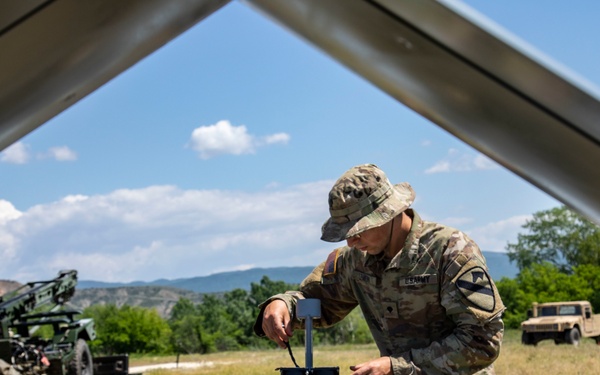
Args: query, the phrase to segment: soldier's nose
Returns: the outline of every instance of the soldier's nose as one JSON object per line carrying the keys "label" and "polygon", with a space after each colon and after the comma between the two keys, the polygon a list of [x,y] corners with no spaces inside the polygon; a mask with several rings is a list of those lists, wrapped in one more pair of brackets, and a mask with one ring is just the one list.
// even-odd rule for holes
{"label": "soldier's nose", "polygon": [[347,243],[349,247],[354,247],[354,246],[358,241],[360,239],[360,235],[357,235],[347,238]]}

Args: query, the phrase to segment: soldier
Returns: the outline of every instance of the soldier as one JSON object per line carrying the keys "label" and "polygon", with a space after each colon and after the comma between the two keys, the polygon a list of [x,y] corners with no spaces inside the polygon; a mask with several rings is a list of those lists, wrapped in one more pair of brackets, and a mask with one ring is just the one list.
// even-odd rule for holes
{"label": "soldier", "polygon": [[356,307],[360,306],[382,357],[350,367],[354,375],[411,374],[495,374],[492,365],[499,354],[504,327],[501,317],[504,307],[495,285],[489,275],[483,255],[475,242],[459,230],[424,220],[410,207],[416,195],[408,183],[392,185],[382,170],[370,163],[351,168],[336,181],[329,194],[330,217],[322,227],[322,240],[330,242],[347,241],[347,245],[334,250],[301,284],[300,291],[290,291],[273,296],[260,305],[261,310],[254,327],[255,334],[269,338],[284,348],[294,329],[301,329],[301,323],[295,316],[295,304],[301,298],[318,298],[321,302],[321,318],[314,321],[315,327],[328,327],[340,321]]}

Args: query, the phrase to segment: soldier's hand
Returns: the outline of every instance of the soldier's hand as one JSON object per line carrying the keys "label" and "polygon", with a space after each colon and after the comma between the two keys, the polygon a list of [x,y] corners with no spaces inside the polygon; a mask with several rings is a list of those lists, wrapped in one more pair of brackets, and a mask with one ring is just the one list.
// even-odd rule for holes
{"label": "soldier's hand", "polygon": [[277,344],[280,348],[286,348],[286,343],[293,334],[293,331],[291,326],[290,315],[286,304],[281,300],[274,300],[265,307],[263,314],[262,328],[266,336]]}
{"label": "soldier's hand", "polygon": [[350,370],[352,370],[354,375],[392,375],[391,361],[389,357],[381,357],[379,358],[353,366],[350,366]]}

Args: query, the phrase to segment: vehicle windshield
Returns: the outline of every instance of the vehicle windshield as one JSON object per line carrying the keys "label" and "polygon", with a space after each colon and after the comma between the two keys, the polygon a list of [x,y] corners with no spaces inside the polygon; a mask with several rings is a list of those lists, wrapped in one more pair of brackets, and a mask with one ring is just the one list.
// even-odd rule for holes
{"label": "vehicle windshield", "polygon": [[554,316],[558,315],[562,316],[569,315],[581,315],[581,306],[575,305],[563,305],[561,306],[544,306],[539,309],[539,316]]}

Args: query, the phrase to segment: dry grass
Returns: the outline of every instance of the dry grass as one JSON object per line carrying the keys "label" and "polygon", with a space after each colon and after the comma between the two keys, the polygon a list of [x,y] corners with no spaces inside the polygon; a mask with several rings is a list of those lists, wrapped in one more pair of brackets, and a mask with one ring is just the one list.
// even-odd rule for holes
{"label": "dry grass", "polygon": [[539,343],[536,347],[530,346],[525,346],[520,343],[520,330],[508,331],[505,337],[501,354],[495,365],[497,375],[512,374],[526,375],[549,374],[590,375],[600,375],[600,346],[592,339],[587,338],[582,340],[580,345],[576,347],[564,344],[556,346],[552,340],[546,340]]}
{"label": "dry grass", "polygon": [[[182,356],[179,362],[199,362],[203,366],[193,369],[166,370],[162,369],[150,371],[146,374],[157,375],[173,375],[174,371],[183,375],[237,375],[241,374],[250,375],[280,374],[275,368],[284,367],[295,367],[287,350],[273,349],[272,350],[256,351],[228,352],[199,355]],[[340,374],[351,373],[348,369],[350,365],[357,364],[378,356],[378,351],[374,345],[362,345],[358,346],[343,346],[321,347],[316,348],[313,355],[313,366],[318,367],[340,367]],[[130,359],[130,366],[135,366],[174,361],[175,357],[156,357],[152,358]],[[299,366],[304,366],[305,354],[303,347],[293,348],[293,353]]]}
{"label": "dry grass", "polygon": [[[583,339],[582,344],[577,347],[566,345],[556,345],[551,341],[543,341],[536,347],[520,345],[520,331],[509,331],[506,335],[501,354],[495,365],[497,374],[502,375],[567,374],[572,375],[581,374],[589,375],[600,374],[600,348],[592,339]],[[181,356],[180,362],[199,362],[204,366],[193,369],[166,370],[162,369],[145,372],[150,375],[249,375],[280,374],[275,369],[279,367],[294,367],[287,350],[272,349],[274,350],[215,353],[206,355]],[[355,346],[315,347],[313,363],[315,367],[340,367],[340,374],[350,374],[349,366],[379,356],[375,345]],[[131,359],[130,366],[135,366],[173,361],[175,357],[147,357],[138,359]],[[293,348],[295,357],[299,365],[303,367],[305,358],[304,347]]]}

